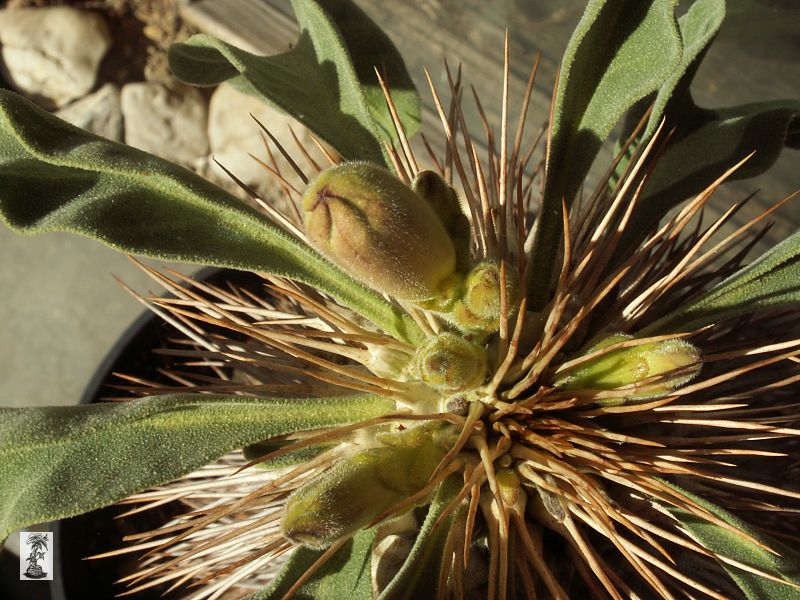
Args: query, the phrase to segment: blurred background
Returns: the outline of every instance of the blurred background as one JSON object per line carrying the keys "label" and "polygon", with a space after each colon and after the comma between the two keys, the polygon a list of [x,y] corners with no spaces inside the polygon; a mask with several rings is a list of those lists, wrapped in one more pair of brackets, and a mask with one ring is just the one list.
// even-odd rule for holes
{"label": "blurred background", "polygon": [[[288,0],[83,0],[79,1],[9,0],[0,12],[3,86],[19,90],[69,121],[106,136],[154,152],[228,185],[209,157],[213,156],[267,196],[276,192],[275,183],[246,154],[264,152],[256,128],[248,115],[252,111],[283,139],[290,135],[286,118],[225,86],[198,91],[176,84],[166,68],[165,49],[195,32],[207,32],[258,53],[285,51],[294,40],[297,32]],[[5,348],[0,367],[0,401],[3,405],[68,404],[77,402],[100,361],[143,307],[120,287],[114,275],[141,292],[158,289],[124,257],[92,241],[65,234],[47,234],[34,239],[18,236],[0,227],[0,315],[0,348]],[[427,66],[441,93],[446,91],[445,57],[452,67],[463,66],[464,81],[475,86],[491,123],[499,123],[503,34],[508,27],[511,57],[511,107],[515,116],[536,51],[542,51],[542,62],[529,115],[528,135],[534,135],[546,117],[556,65],[585,4],[584,0],[424,0],[415,1],[355,0],[389,35],[402,52],[422,94],[425,107],[424,126],[436,146],[442,138],[422,69]],[[728,0],[728,18],[696,78],[694,93],[701,106],[716,107],[787,97],[800,98],[800,3],[795,0]],[[800,152],[786,151],[768,176],[732,186],[715,200],[721,207],[759,188],[759,197],[742,218],[800,188]],[[769,239],[782,239],[800,220],[797,201],[783,207]],[[473,132],[482,128],[469,94],[465,105]],[[610,149],[597,161],[604,164],[611,155]],[[55,50],[63,63],[52,64]]]}

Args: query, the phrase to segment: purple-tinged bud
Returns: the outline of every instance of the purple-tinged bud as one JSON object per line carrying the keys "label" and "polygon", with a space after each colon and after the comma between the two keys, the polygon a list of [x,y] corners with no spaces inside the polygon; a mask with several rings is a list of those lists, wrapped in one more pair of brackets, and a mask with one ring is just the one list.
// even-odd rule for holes
{"label": "purple-tinged bud", "polygon": [[310,183],[303,196],[303,207],[306,232],[311,242],[332,261],[374,289],[399,299],[416,302],[434,299],[446,292],[455,271],[455,250],[445,227],[429,204],[386,170],[365,161],[339,164],[324,171]]}

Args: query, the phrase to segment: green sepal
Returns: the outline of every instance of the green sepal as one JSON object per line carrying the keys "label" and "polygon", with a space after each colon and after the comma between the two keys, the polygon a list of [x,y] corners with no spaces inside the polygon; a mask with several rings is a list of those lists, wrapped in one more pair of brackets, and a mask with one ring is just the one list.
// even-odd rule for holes
{"label": "green sepal", "polygon": [[[372,596],[372,588],[370,562],[375,533],[375,528],[359,531],[349,540],[321,567],[304,583],[293,597],[296,600],[370,600]],[[293,552],[291,556],[280,572],[267,588],[248,597],[248,600],[280,600],[325,551],[298,547]]]}
{"label": "green sepal", "polygon": [[667,508],[691,536],[706,549],[784,580],[787,584],[774,581],[721,561],[720,564],[733,580],[748,600],[800,600],[800,588],[788,584],[800,585],[800,553],[769,536],[760,532],[731,513],[716,505],[675,485],[668,484],[725,522],[775,551],[769,552],[752,541],[741,535],[682,510],[672,507]]}
{"label": "green sepal", "polygon": [[0,89],[0,219],[17,231],[30,234],[52,231],[68,231],[92,238],[123,252],[174,261],[212,265],[273,274],[304,282],[324,291],[392,335],[406,341],[422,338],[419,328],[406,313],[350,277],[304,243],[285,232],[263,215],[209,182],[183,168],[143,152],[96,136],[58,119],[13,92]]}
{"label": "green sepal", "polygon": [[191,394],[152,397],[116,403],[36,408],[0,408],[0,541],[15,530],[29,525],[76,515],[111,504],[150,487],[164,484],[206,464],[228,452],[271,436],[347,424],[393,412],[395,403],[379,396],[367,395],[305,399],[261,398]]}
{"label": "green sepal", "polygon": [[300,38],[289,52],[272,56],[257,56],[204,34],[194,36],[185,42],[173,45],[169,53],[170,68],[179,79],[194,85],[209,86],[228,80],[239,89],[277,107],[298,120],[330,144],[347,159],[366,160],[391,166],[385,155],[384,142],[395,143],[397,139],[388,109],[374,70],[378,68],[390,87],[390,94],[409,138],[419,129],[421,119],[419,96],[397,49],[377,25],[350,0],[291,0],[300,28]]}

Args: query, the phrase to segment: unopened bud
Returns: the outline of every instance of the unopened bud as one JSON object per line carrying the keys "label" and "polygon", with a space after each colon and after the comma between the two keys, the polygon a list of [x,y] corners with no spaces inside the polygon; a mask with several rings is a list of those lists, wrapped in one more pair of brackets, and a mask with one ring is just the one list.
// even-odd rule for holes
{"label": "unopened bud", "polygon": [[417,302],[439,297],[455,269],[455,250],[445,227],[429,204],[386,170],[370,163],[353,162],[338,165],[323,171],[310,183],[303,196],[304,219],[307,236],[328,258],[374,289],[399,299]]}
{"label": "unopened bud", "polygon": [[460,392],[476,388],[485,381],[487,369],[487,353],[483,347],[467,340],[458,335],[447,332],[428,339],[417,349],[417,369],[420,379],[432,387],[447,392]]}
{"label": "unopened bud", "polygon": [[446,228],[450,229],[461,212],[456,193],[452,187],[438,174],[429,170],[419,172],[412,183],[412,189],[429,204]]}
{"label": "unopened bud", "polygon": [[[493,331],[498,328],[502,310],[501,269],[499,263],[485,262],[474,267],[467,275],[463,285],[463,297],[454,307],[452,312],[454,321],[463,328],[475,330]],[[510,312],[511,308],[516,306],[518,287],[513,269],[505,269],[505,278],[506,310]]]}
{"label": "unopened bud", "polygon": [[335,464],[332,468],[303,485],[288,498],[282,523],[282,531],[287,538],[310,548],[323,549],[341,539],[348,537],[400,502],[423,489],[447,450],[441,433],[423,425],[403,433],[385,437],[383,446],[367,449]]}
{"label": "unopened bud", "polygon": [[[699,350],[686,341],[675,339],[651,342],[610,351],[578,366],[573,370],[556,379],[555,386],[567,390],[589,389],[612,390],[645,382],[642,391],[633,390],[629,393],[625,393],[625,397],[635,399],[646,399],[665,395],[689,381],[699,373],[702,365],[702,359]],[[600,342],[591,346],[582,354],[586,355],[633,338],[629,334],[612,334]]]}

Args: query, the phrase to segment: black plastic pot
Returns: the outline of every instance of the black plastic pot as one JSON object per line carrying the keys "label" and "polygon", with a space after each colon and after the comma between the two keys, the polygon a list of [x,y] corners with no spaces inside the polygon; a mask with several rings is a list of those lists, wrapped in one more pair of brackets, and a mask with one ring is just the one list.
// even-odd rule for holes
{"label": "black plastic pot", "polygon": [[[54,532],[54,580],[50,582],[19,582],[16,557],[3,555],[0,585],[0,598],[11,600],[110,600],[125,589],[113,582],[136,570],[137,556],[132,554],[113,558],[88,561],[85,557],[120,548],[123,544],[122,537],[128,534],[148,530],[156,527],[175,514],[178,507],[165,507],[122,519],[118,517],[125,509],[113,506],[53,523],[50,530]],[[165,365],[164,359],[154,360],[153,350],[167,346],[167,340],[175,335],[175,330],[150,312],[145,312],[127,329],[99,366],[84,393],[80,403],[97,403],[110,392],[105,386],[113,381],[113,373],[127,373],[150,379],[158,379],[157,370]],[[194,278],[216,284],[231,281],[239,285],[258,284],[260,279],[249,273],[207,268],[196,274]],[[164,588],[154,588],[136,596],[137,600],[163,598]],[[166,597],[180,597],[180,593]]]}

